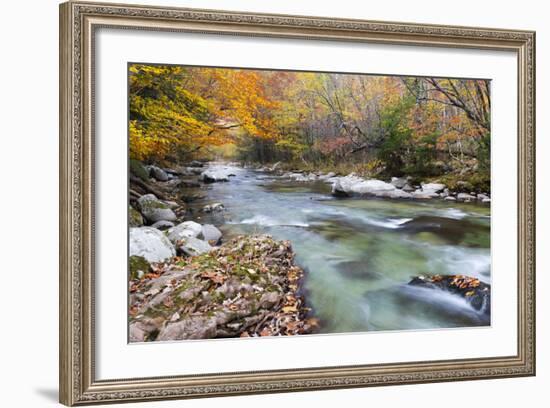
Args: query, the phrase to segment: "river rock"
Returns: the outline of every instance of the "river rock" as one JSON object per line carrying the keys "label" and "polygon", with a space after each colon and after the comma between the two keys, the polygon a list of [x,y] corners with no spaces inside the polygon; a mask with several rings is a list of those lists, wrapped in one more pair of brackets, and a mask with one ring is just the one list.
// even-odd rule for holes
{"label": "river rock", "polygon": [[380,180],[372,179],[370,180],[365,180],[358,183],[352,184],[350,191],[354,193],[361,194],[381,194],[397,190],[396,187],[389,183],[384,182]]}
{"label": "river rock", "polygon": [[456,198],[452,196],[448,196],[444,198],[446,201],[456,201]]}
{"label": "river rock", "polygon": [[225,208],[223,204],[221,203],[214,203],[206,205],[205,205],[202,210],[202,211],[206,213],[217,212],[223,211]]}
{"label": "river rock", "polygon": [[483,200],[482,198],[482,203],[491,203],[491,199],[489,198],[484,198]]}
{"label": "river rock", "polygon": [[144,221],[142,215],[136,210],[133,207],[129,206],[129,218],[128,222],[130,227],[139,227],[143,225]]}
{"label": "river rock", "polygon": [[200,232],[199,237],[211,244],[213,245],[217,245],[222,237],[222,234],[220,230],[213,225],[209,224],[203,224],[202,227],[201,234]]}
{"label": "river rock", "polygon": [[365,180],[361,179],[363,178],[358,177],[351,173],[350,175],[342,177],[337,178],[334,182],[332,186],[332,194],[335,196],[346,197],[351,195],[352,193],[351,189],[353,185],[360,183]]}
{"label": "river rock", "polygon": [[482,201],[485,199],[490,199],[488,198],[490,197],[485,194],[479,193],[478,195],[477,193],[477,197],[476,195],[477,200]]}
{"label": "river rock", "polygon": [[407,185],[408,179],[405,177],[392,177],[390,183],[397,188],[402,189]]}
{"label": "river rock", "polygon": [[155,228],[161,230],[165,230],[174,227],[175,225],[173,222],[164,220],[160,220],[151,225],[152,228]]}
{"label": "river rock", "polygon": [[423,193],[427,194],[434,193],[438,193],[442,192],[446,188],[445,184],[439,183],[421,183],[421,189]]}
{"label": "river rock", "polygon": [[156,166],[152,165],[150,165],[149,167],[148,165],[149,173],[150,177],[162,182],[170,180],[169,179],[169,177],[167,173],[162,169]]}
{"label": "river rock", "polygon": [[411,193],[415,191],[415,188],[411,186],[411,185],[407,183],[402,189],[402,191],[409,192],[407,193]]}
{"label": "river rock", "polygon": [[205,171],[203,171],[200,175],[200,180],[206,183],[222,182],[226,182],[229,181],[229,172],[222,169],[209,169]]}
{"label": "river rock", "polygon": [[202,232],[202,226],[194,221],[186,221],[181,223],[174,227],[170,228],[167,232],[167,237],[172,243],[176,243],[180,240],[191,237],[194,238],[198,237]]}
{"label": "river rock", "polygon": [[297,174],[297,175],[293,177],[295,181],[300,182],[308,182],[315,181],[317,178],[316,174],[310,173],[306,175],[302,174]]}
{"label": "river rock", "polygon": [[328,180],[333,178],[337,175],[333,172],[331,172],[324,174],[320,174],[318,177],[318,179],[324,181],[328,181]]}
{"label": "river rock", "polygon": [[139,227],[135,228],[130,228],[129,235],[129,256],[140,256],[144,258],[149,262],[158,262],[172,257],[176,255],[175,249],[170,241],[162,232],[155,228],[149,227]]}
{"label": "river rock", "polygon": [[490,313],[490,303],[491,289],[490,285],[483,282],[477,278],[461,275],[437,275],[429,277],[420,276],[412,279],[408,285],[419,286],[435,289],[445,290],[462,297],[470,302],[473,308],[484,313]]}
{"label": "river rock", "polygon": [[459,193],[457,196],[457,200],[460,201],[471,201],[476,199],[476,197],[472,195],[465,193]]}
{"label": "river rock", "polygon": [[196,160],[194,160],[189,163],[188,162],[188,167],[201,168],[204,166],[204,163]]}
{"label": "river rock", "polygon": [[214,248],[207,242],[197,238],[192,237],[189,237],[178,240],[178,249],[186,255],[191,256],[196,256],[210,251]]}
{"label": "river rock", "polygon": [[141,213],[149,222],[154,223],[161,220],[170,221],[175,221],[177,218],[174,212],[165,204],[159,200],[158,200],[156,196],[152,194],[149,194],[142,196],[137,200],[141,210]]}
{"label": "river rock", "polygon": [[399,199],[409,199],[413,197],[412,194],[397,188],[396,189],[390,190],[385,190],[377,191],[373,193],[376,197],[384,198]]}

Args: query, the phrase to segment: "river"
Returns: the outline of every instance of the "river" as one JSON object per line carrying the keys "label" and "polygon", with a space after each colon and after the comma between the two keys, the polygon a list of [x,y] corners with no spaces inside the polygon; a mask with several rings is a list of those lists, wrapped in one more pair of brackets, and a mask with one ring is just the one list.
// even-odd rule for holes
{"label": "river", "polygon": [[490,206],[451,202],[440,200],[419,201],[358,198],[337,199],[330,196],[330,184],[319,182],[296,182],[256,170],[231,166],[232,176],[230,182],[209,184],[205,199],[193,203],[197,209],[206,203],[222,202],[226,211],[209,215],[195,210],[196,220],[201,223],[210,222],[222,229],[225,241],[235,235],[266,233],[277,239],[290,240],[296,255],[296,262],[305,270],[304,293],[308,305],[321,321],[322,333],[333,333],[380,330],[405,330],[481,326],[491,324],[488,313],[476,311],[464,298],[444,291],[408,285],[412,277],[420,275],[445,274],[459,274],[476,277],[490,285]]}

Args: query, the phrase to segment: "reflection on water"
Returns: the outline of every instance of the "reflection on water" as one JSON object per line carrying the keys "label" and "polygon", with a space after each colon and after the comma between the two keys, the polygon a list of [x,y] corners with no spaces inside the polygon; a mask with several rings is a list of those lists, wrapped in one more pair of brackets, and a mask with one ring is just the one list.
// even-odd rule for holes
{"label": "reflection on water", "polygon": [[233,168],[234,177],[227,183],[214,183],[207,191],[206,202],[223,202],[227,212],[203,216],[202,222],[210,221],[220,226],[226,239],[237,234],[268,233],[278,239],[290,240],[296,253],[296,261],[307,272],[305,284],[308,302],[322,322],[323,331],[328,333],[356,331],[442,328],[489,325],[489,317],[476,311],[461,297],[442,291],[406,285],[413,276],[436,274],[462,274],[475,277],[490,284],[490,207],[437,200],[425,201],[400,201],[377,199],[334,199],[330,197],[330,186],[322,182],[300,183],[285,180],[252,170]]}

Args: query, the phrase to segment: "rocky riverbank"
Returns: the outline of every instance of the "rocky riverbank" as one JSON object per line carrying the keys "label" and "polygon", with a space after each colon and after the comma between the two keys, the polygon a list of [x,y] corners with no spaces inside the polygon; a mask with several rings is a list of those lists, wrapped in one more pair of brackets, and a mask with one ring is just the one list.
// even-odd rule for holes
{"label": "rocky riverbank", "polygon": [[[288,241],[277,241],[266,235],[238,237],[224,243],[222,232],[213,224],[200,224],[190,219],[199,218],[189,204],[203,197],[199,190],[212,182],[227,182],[232,175],[222,169],[203,169],[202,163],[192,162],[187,168],[167,169],[156,166],[145,166],[135,162],[131,165],[129,221],[130,317],[130,342],[161,340],[200,339],[220,337],[246,337],[314,333],[319,327],[319,321],[313,317],[301,294],[303,271],[293,263],[294,254]],[[202,214],[211,214],[225,211],[222,203],[213,202],[202,206],[198,211]]]}
{"label": "rocky riverbank", "polygon": [[314,182],[319,181],[332,185],[332,195],[337,197],[368,196],[393,199],[416,199],[420,200],[443,199],[448,201],[475,202],[489,205],[491,201],[490,193],[481,191],[475,191],[468,181],[459,181],[454,184],[454,188],[449,188],[446,184],[436,181],[417,182],[411,177],[393,177],[389,180],[385,181],[374,178],[366,178],[353,173],[345,175],[338,175],[332,172],[283,171],[277,163],[271,167],[255,166],[261,170],[298,182]]}
{"label": "rocky riverbank", "polygon": [[294,264],[292,249],[288,241],[275,241],[271,237],[263,235],[236,238],[212,251],[196,256],[171,258],[163,262],[151,264],[146,271],[130,280],[130,342],[161,340],[202,339],[225,337],[247,337],[306,334],[315,332],[319,327],[319,320],[309,316],[310,312],[299,292],[303,271]]}

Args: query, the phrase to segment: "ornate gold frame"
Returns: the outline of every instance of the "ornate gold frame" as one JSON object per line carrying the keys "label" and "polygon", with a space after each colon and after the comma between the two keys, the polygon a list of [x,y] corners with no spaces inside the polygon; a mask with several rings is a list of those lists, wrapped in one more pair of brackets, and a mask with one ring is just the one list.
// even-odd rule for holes
{"label": "ornate gold frame", "polygon": [[[337,19],[126,5],[69,2],[60,5],[60,401],[67,405],[277,392],[506,377],[535,375],[535,32],[526,31]],[[518,224],[518,347],[517,355],[487,358],[390,364],[331,367],[225,374],[103,380],[96,380],[94,374],[94,269],[93,218],[94,209],[93,148],[93,49],[95,28],[108,26],[123,29],[179,31],[238,35],[373,42],[386,44],[419,45],[513,51],[518,55],[518,192],[519,217]]]}

